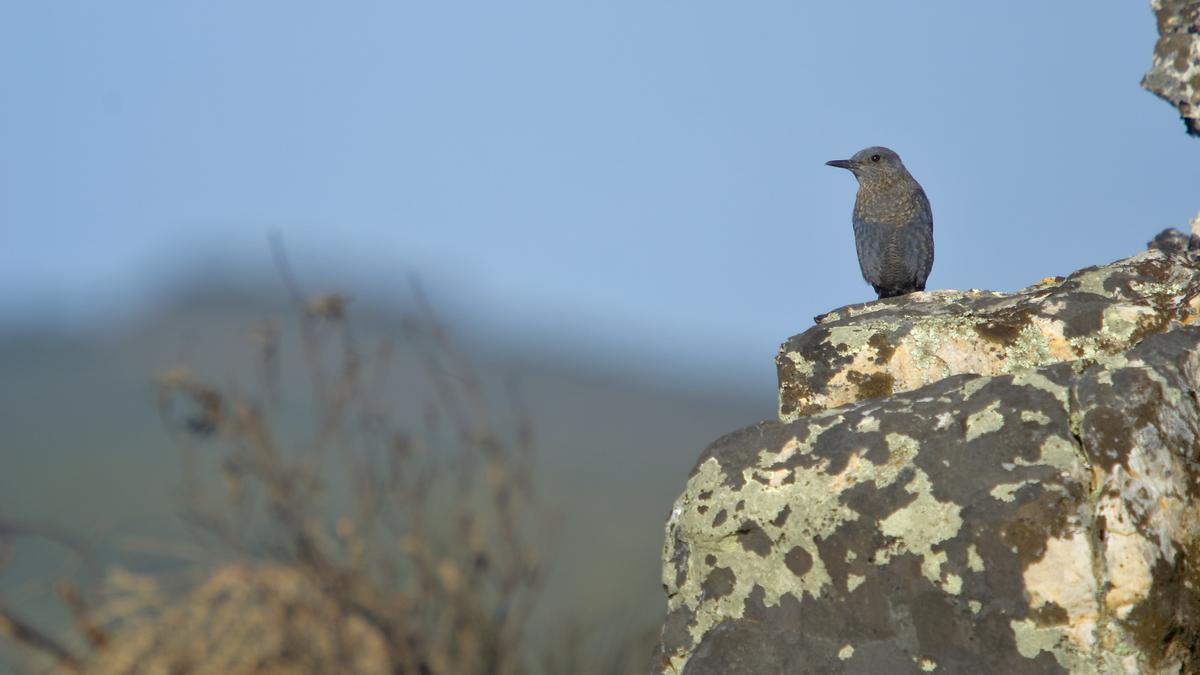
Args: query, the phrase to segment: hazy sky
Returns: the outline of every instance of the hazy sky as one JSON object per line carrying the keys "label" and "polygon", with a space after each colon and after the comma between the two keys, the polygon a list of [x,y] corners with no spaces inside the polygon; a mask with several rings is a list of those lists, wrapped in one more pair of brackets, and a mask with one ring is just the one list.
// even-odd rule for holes
{"label": "hazy sky", "polygon": [[1138,87],[1156,38],[1152,13],[1145,2],[603,2],[32,2],[0,0],[0,319],[10,322],[35,311],[95,316],[143,302],[179,272],[213,259],[253,269],[267,266],[266,231],[282,229],[302,266],[343,272],[348,284],[398,285],[415,268],[482,318],[671,355],[682,363],[769,371],[775,347],[822,311],[873,296],[856,269],[849,219],[855,188],[851,175],[822,165],[873,143],[895,148],[932,198],[938,252],[929,287],[1015,289],[1047,276],[1133,254],[1161,227],[1185,224],[1200,208],[1200,141],[1187,137],[1173,109]]}

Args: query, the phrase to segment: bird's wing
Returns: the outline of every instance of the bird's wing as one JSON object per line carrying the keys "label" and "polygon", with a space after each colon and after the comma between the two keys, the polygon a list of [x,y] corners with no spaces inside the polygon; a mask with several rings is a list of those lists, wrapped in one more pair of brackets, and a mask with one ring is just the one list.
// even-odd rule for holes
{"label": "bird's wing", "polygon": [[917,271],[916,286],[920,289],[924,289],[933,265],[934,257],[933,219],[930,203],[923,189],[918,187],[915,195],[920,207],[919,211],[924,214],[925,223],[918,223],[914,233],[918,240],[918,249],[922,252]]}
{"label": "bird's wing", "polygon": [[863,278],[871,285],[876,286],[881,283],[883,267],[887,242],[888,227],[880,224],[857,219],[854,223],[854,230],[857,256]]}

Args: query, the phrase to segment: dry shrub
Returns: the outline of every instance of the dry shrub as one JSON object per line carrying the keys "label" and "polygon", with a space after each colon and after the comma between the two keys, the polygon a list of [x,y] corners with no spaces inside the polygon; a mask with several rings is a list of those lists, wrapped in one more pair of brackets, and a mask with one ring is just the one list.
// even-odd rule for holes
{"label": "dry shrub", "polygon": [[94,674],[143,673],[268,673],[283,675],[318,673],[353,673],[365,675],[384,675],[392,671],[386,638],[381,631],[359,616],[345,611],[333,597],[295,567],[279,565],[229,565],[223,566],[180,601],[166,602],[159,598],[143,597],[143,607],[154,607],[143,620],[128,625],[110,647],[98,650],[87,671]]}
{"label": "dry shrub", "polygon": [[[362,351],[352,328],[348,299],[340,294],[306,295],[297,285],[278,240],[272,246],[296,316],[299,350],[283,350],[286,333],[271,324],[256,332],[255,383],[248,391],[215,383],[182,366],[163,371],[154,381],[160,415],[182,450],[184,462],[183,514],[203,541],[216,544],[235,562],[204,573],[208,577],[185,594],[162,594],[151,577],[136,582],[126,573],[99,593],[93,610],[75,590],[63,595],[75,612],[84,648],[72,649],[0,608],[0,632],[49,657],[57,669],[103,673],[367,673],[461,674],[523,672],[524,631],[540,589],[547,528],[531,489],[532,436],[527,418],[518,408],[495,414],[479,375],[446,332],[414,283],[415,310],[404,317],[402,337],[418,356],[432,393],[414,432],[400,425],[405,413],[388,392],[392,340]],[[309,385],[306,396],[282,391],[287,368],[299,368]],[[299,352],[298,365],[284,362],[286,354]]]}
{"label": "dry shrub", "polygon": [[[451,341],[415,283],[416,310],[404,318],[404,338],[417,354],[434,392],[423,415],[424,428],[418,436],[401,427],[386,381],[393,349],[387,341],[365,356],[352,331],[347,297],[336,294],[305,296],[294,279],[281,246],[275,244],[276,259],[298,317],[303,368],[311,385],[307,435],[285,440],[280,388],[280,331],[270,327],[257,333],[259,385],[253,395],[214,385],[179,367],[163,373],[157,380],[159,406],[164,420],[179,440],[191,468],[185,488],[186,516],[199,530],[248,558],[268,559],[275,567],[256,572],[225,570],[230,579],[244,579],[279,608],[307,612],[310,623],[349,627],[383,644],[382,671],[397,673],[514,673],[520,671],[524,631],[542,579],[543,521],[530,487],[531,436],[525,415],[509,413],[512,429],[500,429],[478,373]],[[342,645],[325,646],[302,632],[280,642],[316,661],[307,672],[361,672],[361,665],[346,656],[357,651]],[[222,498],[212,499],[198,468],[214,454],[226,487]],[[293,602],[281,591],[283,580],[302,585],[312,601]]]}
{"label": "dry shrub", "polygon": [[[62,593],[75,618],[75,650],[19,621],[0,604],[0,631],[47,657],[53,669],[97,674],[272,673],[510,674],[527,672],[621,674],[644,671],[654,635],[625,624],[584,631],[581,617],[567,619],[539,658],[529,652],[528,620],[542,585],[549,520],[532,493],[532,429],[512,390],[500,397],[509,406],[497,415],[478,372],[453,342],[414,283],[415,309],[403,318],[402,339],[418,357],[431,395],[413,427],[411,405],[398,403],[388,380],[395,355],[391,340],[364,352],[354,332],[348,298],[339,294],[306,295],[295,281],[282,246],[275,239],[272,251],[294,308],[296,349],[284,349],[291,333],[269,323],[254,332],[253,386],[247,391],[200,376],[184,365],[165,370],[154,381],[161,419],[180,446],[184,462],[183,515],[199,538],[232,562],[203,568],[182,590],[172,590],[158,577],[113,569],[89,605],[71,585]],[[303,396],[292,386],[299,371],[307,383]]]}

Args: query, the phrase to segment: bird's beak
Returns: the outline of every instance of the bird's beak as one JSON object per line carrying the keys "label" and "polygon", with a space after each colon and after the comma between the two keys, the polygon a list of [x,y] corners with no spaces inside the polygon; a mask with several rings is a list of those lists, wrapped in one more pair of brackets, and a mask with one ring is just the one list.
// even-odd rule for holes
{"label": "bird's beak", "polygon": [[842,169],[852,170],[852,160],[833,160],[826,162],[826,165],[838,168],[844,168]]}

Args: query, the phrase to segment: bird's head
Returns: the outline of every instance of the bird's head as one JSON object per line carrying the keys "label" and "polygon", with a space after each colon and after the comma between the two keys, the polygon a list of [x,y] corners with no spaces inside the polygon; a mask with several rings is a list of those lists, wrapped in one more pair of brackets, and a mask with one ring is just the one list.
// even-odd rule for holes
{"label": "bird's head", "polygon": [[859,151],[847,160],[833,160],[825,163],[830,166],[850,170],[861,182],[874,180],[887,181],[903,175],[907,172],[898,154],[888,148],[880,146],[872,146]]}

